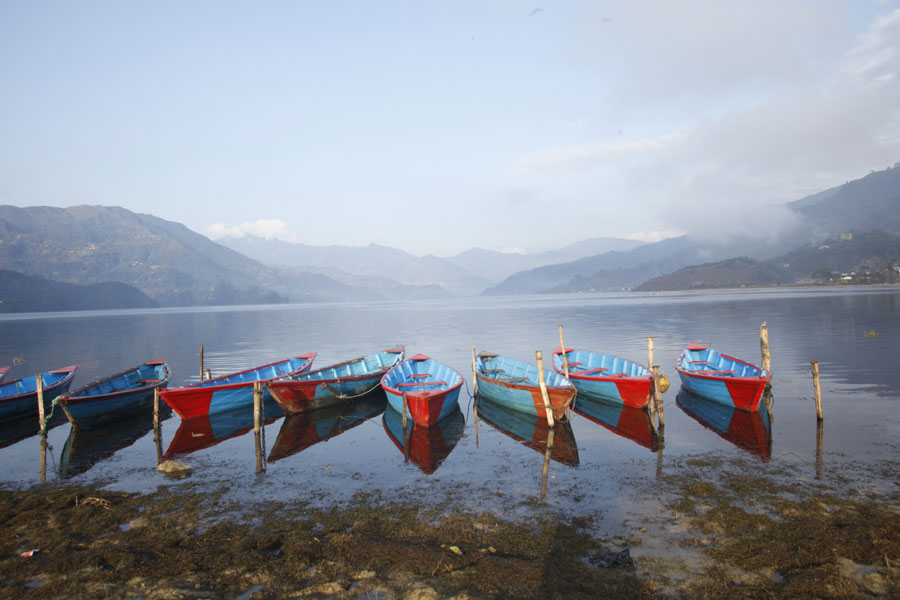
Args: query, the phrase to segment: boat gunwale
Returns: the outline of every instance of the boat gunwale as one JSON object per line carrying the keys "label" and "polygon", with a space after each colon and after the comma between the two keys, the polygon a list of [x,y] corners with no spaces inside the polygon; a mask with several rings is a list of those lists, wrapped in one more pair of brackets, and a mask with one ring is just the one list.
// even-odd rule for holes
{"label": "boat gunwale", "polygon": [[[113,399],[118,397],[145,392],[158,387],[165,388],[169,382],[170,371],[166,362],[154,360],[143,363],[90,383],[60,397],[57,403],[74,405],[89,402]],[[143,365],[152,366],[163,366],[165,373],[165,378],[160,379],[153,383],[138,387],[125,388],[104,394],[84,395],[84,391],[120,377],[130,372],[137,370]]]}

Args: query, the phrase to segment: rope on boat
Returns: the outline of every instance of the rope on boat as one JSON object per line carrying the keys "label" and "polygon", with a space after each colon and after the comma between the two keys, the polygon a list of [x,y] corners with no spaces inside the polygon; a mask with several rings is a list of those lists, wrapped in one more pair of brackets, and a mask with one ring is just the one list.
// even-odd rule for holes
{"label": "rope on boat", "polygon": [[47,415],[46,412],[43,421],[39,420],[40,430],[45,431],[47,425],[53,417],[58,401],[63,395],[59,395],[54,398],[51,403],[51,409]]}

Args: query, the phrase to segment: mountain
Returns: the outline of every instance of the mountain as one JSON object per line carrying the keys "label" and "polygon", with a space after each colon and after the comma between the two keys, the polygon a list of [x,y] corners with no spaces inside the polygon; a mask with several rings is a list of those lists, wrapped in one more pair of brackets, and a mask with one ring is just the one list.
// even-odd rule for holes
{"label": "mountain", "polygon": [[40,277],[31,276],[7,270],[0,270],[0,313],[92,310],[101,309],[145,308],[155,307],[159,304],[132,286],[117,282],[107,282],[84,285],[56,282]]}
{"label": "mountain", "polygon": [[517,272],[534,269],[543,266],[571,261],[584,257],[611,251],[625,251],[642,246],[644,242],[619,238],[599,237],[577,242],[560,249],[536,253],[506,253],[478,248],[472,248],[446,260],[489,282],[495,284]]}
{"label": "mountain", "polygon": [[814,283],[896,283],[900,267],[900,237],[880,231],[844,234],[820,244],[807,244],[792,251],[766,261],[757,261],[744,257],[687,267],[650,280],[636,287],[635,291],[656,291]]}
{"label": "mountain", "polygon": [[421,286],[425,289],[437,290],[437,286],[456,295],[475,295],[488,285],[488,281],[473,275],[463,268],[445,259],[433,256],[417,257],[398,249],[373,244],[363,247],[342,246],[338,245],[318,246],[286,242],[275,239],[265,239],[250,235],[238,238],[223,238],[218,241],[227,247],[264,264],[297,268],[307,271],[328,270],[329,276],[339,278],[351,276],[394,280],[402,290],[404,286]]}

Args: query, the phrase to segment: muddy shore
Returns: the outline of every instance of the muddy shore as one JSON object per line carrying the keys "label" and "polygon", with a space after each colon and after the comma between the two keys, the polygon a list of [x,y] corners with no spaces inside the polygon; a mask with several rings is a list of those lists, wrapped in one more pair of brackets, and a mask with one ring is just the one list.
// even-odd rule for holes
{"label": "muddy shore", "polygon": [[[0,490],[0,519],[5,534],[0,543],[0,596],[39,598],[204,598],[215,599],[312,598],[697,598],[884,598],[900,596],[900,493],[873,493],[755,472],[712,459],[692,458],[671,466],[659,481],[645,483],[661,501],[657,513],[636,523],[628,539],[598,537],[591,518],[556,514],[548,507],[538,507],[532,519],[511,522],[492,514],[477,514],[437,501],[426,504],[400,503],[376,494],[359,495],[339,506],[325,508],[300,502],[260,505],[232,504],[227,487],[211,489],[189,481],[148,494],[129,494],[100,488],[47,486]],[[876,475],[896,483],[896,464]]]}

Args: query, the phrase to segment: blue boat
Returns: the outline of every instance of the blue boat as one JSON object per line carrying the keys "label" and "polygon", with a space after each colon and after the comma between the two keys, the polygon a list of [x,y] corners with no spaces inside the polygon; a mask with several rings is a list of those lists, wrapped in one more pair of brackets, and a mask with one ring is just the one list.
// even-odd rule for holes
{"label": "blue boat", "polygon": [[287,414],[297,414],[345,403],[362,396],[376,388],[384,374],[403,360],[405,349],[401,346],[332,365],[295,376],[278,379],[266,384],[269,392]]}
{"label": "blue boat", "polygon": [[588,396],[640,409],[646,408],[650,401],[652,390],[652,372],[641,364],[620,357],[583,350],[575,350],[566,348],[565,355],[559,347],[554,350],[554,370],[563,376],[568,363],[568,378],[578,390],[579,398]]}
{"label": "blue boat", "polygon": [[[253,385],[257,382],[264,384],[278,378],[299,375],[310,368],[316,355],[315,352],[296,356],[288,359],[239,372],[195,383],[186,387],[170,388],[161,391],[160,395],[182,420],[189,420],[253,405]],[[271,394],[263,384],[264,401],[272,398]]]}
{"label": "blue boat", "polygon": [[[476,359],[477,394],[511,409],[546,418],[546,411],[540,384],[537,366],[495,354],[481,353]],[[547,369],[544,374],[547,391],[554,418],[558,420],[563,417],[575,397],[577,390],[567,378]]]}
{"label": "blue boat", "polygon": [[401,362],[387,373],[381,380],[381,385],[387,395],[389,405],[402,416],[404,412],[404,395],[407,402],[407,412],[418,426],[429,427],[448,417],[458,405],[458,395],[464,380],[460,374],[450,367],[420,353],[406,360]]}
{"label": "blue boat", "polygon": [[[0,421],[6,421],[24,417],[38,415],[37,394],[37,374],[0,384]],[[42,373],[43,389],[43,394],[45,405],[57,397],[67,392],[78,368],[77,364],[63,368]]]}
{"label": "blue boat", "polygon": [[697,342],[692,342],[684,350],[676,362],[676,369],[680,376],[683,388],[695,394],[727,406],[750,412],[758,411],[759,403],[766,386],[770,382],[771,374],[760,367],[722,353]]}
{"label": "blue boat", "polygon": [[58,402],[75,429],[82,430],[97,428],[127,416],[150,410],[152,406],[155,389],[164,389],[168,384],[170,373],[165,360],[152,360],[91,383],[61,397]]}

